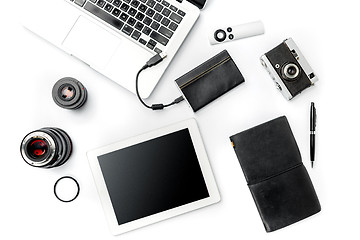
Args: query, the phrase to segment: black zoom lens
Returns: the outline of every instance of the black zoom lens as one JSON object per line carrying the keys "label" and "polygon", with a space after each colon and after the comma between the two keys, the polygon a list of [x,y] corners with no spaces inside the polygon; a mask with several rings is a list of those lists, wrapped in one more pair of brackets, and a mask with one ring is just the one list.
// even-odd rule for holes
{"label": "black zoom lens", "polygon": [[65,131],[58,128],[42,128],[42,129],[34,131],[26,135],[22,141],[20,148],[20,151],[23,159],[30,165],[35,167],[46,168],[51,168],[60,166],[66,162],[69,158],[71,154],[72,150],[72,143],[70,138]]}
{"label": "black zoom lens", "polygon": [[57,105],[63,108],[68,109],[77,109],[83,106],[85,103],[87,99],[87,91],[85,87],[77,80],[73,78],[67,77],[59,80],[54,86],[52,90],[52,95],[53,99]]}

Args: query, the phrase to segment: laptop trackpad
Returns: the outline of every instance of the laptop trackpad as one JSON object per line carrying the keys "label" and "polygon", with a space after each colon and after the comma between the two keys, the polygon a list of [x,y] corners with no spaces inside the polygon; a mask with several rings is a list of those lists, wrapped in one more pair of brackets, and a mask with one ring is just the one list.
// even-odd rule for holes
{"label": "laptop trackpad", "polygon": [[109,62],[109,61],[120,45],[121,41],[119,38],[107,31],[103,28],[94,23],[82,16],[80,16],[77,20],[73,27],[70,31],[63,43],[63,45],[70,53],[83,61],[91,66],[95,67],[99,69],[103,69]]}

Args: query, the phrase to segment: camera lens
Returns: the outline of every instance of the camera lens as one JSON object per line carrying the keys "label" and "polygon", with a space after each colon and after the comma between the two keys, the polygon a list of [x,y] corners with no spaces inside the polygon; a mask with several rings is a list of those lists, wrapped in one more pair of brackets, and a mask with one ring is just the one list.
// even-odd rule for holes
{"label": "camera lens", "polygon": [[69,158],[71,154],[72,149],[72,145],[70,137],[68,136],[66,132],[58,128],[42,128],[42,129],[34,131],[26,135],[22,141],[20,148],[21,155],[25,162],[32,166],[36,167],[45,168],[50,168],[60,166],[66,162]]}
{"label": "camera lens", "polygon": [[85,87],[77,80],[73,78],[67,77],[59,80],[54,86],[52,91],[52,95],[53,99],[57,105],[63,108],[68,109],[77,109],[83,106],[85,103],[87,99],[87,91]]}
{"label": "camera lens", "polygon": [[300,74],[300,70],[298,66],[296,64],[292,63],[286,63],[282,69],[282,74],[285,79],[290,80],[295,80]]}

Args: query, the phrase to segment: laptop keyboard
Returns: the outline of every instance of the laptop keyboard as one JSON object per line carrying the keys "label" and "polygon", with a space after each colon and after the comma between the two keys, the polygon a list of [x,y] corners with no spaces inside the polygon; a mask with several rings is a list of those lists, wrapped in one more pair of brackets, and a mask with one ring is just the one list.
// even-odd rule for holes
{"label": "laptop keyboard", "polygon": [[143,45],[157,53],[161,53],[165,46],[167,45],[185,16],[185,12],[172,5],[165,0],[69,0],[72,2],[121,31],[125,34],[129,36],[139,44]]}

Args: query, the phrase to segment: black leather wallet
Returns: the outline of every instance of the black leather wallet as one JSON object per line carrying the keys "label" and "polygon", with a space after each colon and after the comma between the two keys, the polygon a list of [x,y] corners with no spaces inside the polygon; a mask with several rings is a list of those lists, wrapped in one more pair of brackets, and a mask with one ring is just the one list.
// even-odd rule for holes
{"label": "black leather wallet", "polygon": [[223,51],[186,74],[176,80],[175,81],[182,92],[185,98],[189,103],[193,110],[195,112],[235,87],[244,82],[244,78],[231,57],[226,50]]}
{"label": "black leather wallet", "polygon": [[302,162],[300,153],[286,117],[283,116],[230,137],[232,143],[244,174],[249,188],[265,227],[266,231],[270,232],[284,227],[308,217],[320,211],[321,207],[311,180]]}

